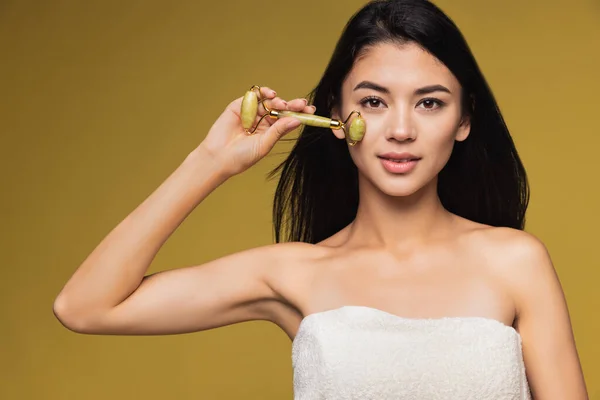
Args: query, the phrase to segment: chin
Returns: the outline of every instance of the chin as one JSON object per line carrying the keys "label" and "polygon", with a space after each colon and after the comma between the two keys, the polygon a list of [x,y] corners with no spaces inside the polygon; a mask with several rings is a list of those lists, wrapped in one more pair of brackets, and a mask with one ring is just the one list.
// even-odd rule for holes
{"label": "chin", "polygon": [[423,189],[425,183],[416,177],[402,176],[392,176],[390,177],[377,177],[380,178],[373,182],[377,189],[386,195],[393,197],[407,197],[413,195]]}
{"label": "chin", "polygon": [[379,189],[385,194],[392,197],[408,197],[413,195],[418,192],[421,187],[402,187],[386,185],[389,187],[384,186]]}

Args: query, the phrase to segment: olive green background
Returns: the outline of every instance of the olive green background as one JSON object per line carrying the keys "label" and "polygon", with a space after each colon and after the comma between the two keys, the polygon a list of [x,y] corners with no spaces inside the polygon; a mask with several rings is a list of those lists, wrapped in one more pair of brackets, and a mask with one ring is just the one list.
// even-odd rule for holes
{"label": "olive green background", "polygon": [[[52,314],[52,302],[64,283],[97,243],[170,174],[201,140],[227,103],[255,84],[273,87],[285,99],[304,96],[317,83],[346,20],[365,2],[361,0],[260,2],[256,1],[148,1],[0,0],[0,160],[1,180],[0,395],[2,399],[278,399],[292,398],[291,344],[283,332],[266,322],[253,322],[195,334],[155,337],[89,336],[75,334],[62,327]],[[461,28],[495,93],[529,174],[532,192],[527,229],[542,239],[550,250],[568,300],[577,343],[591,399],[600,399],[600,350],[598,233],[600,117],[600,2],[593,0],[516,1],[438,0],[439,4]],[[271,242],[271,203],[275,182],[265,180],[266,173],[282,159],[290,144],[278,144],[270,157],[218,188],[179,228],[158,255],[149,272],[206,262],[222,255]]]}

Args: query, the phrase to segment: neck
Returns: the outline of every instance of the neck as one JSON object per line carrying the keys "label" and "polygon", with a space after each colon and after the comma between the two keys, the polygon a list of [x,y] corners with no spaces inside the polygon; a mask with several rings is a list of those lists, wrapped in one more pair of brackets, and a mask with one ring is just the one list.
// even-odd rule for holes
{"label": "neck", "polygon": [[356,245],[362,248],[394,250],[398,250],[424,243],[446,231],[452,219],[452,215],[442,205],[437,192],[437,180],[434,180],[420,190],[409,196],[390,196],[382,192],[364,179],[360,181],[359,205],[356,217],[349,229],[348,244]]}

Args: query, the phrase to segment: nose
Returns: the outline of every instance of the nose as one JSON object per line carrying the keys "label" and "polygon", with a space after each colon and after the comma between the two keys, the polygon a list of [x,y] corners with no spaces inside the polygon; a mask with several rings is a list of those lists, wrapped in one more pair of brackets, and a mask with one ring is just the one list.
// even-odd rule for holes
{"label": "nose", "polygon": [[408,109],[402,108],[403,109],[390,110],[389,115],[388,129],[386,131],[386,140],[393,140],[401,142],[410,141],[414,141],[416,138],[416,128],[410,112]]}

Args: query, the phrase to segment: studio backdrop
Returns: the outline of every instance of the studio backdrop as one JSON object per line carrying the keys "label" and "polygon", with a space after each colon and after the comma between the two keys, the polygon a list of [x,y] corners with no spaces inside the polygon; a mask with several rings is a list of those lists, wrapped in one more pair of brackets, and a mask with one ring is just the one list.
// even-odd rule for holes
{"label": "studio backdrop", "polygon": [[[66,281],[104,236],[166,179],[192,149],[199,144],[226,105],[254,84],[272,87],[285,99],[305,96],[318,82],[347,19],[366,2],[362,0],[245,1],[127,0],[1,0],[0,5],[0,171],[1,176],[0,261],[0,399],[71,400],[140,399],[283,399],[292,397],[291,343],[284,333],[268,322],[252,322],[194,334],[148,337],[78,335],[64,328],[53,315],[52,302]],[[600,263],[599,258],[600,150],[600,3],[596,0],[488,0],[435,0],[463,32],[493,90],[527,169],[532,193],[526,228],[548,246],[567,297],[577,344],[591,399],[600,399]],[[216,189],[184,222],[156,257],[149,272],[203,263],[232,252],[272,243],[271,204],[276,182],[266,180],[267,173],[282,160],[292,143],[278,143],[268,158]]]}

